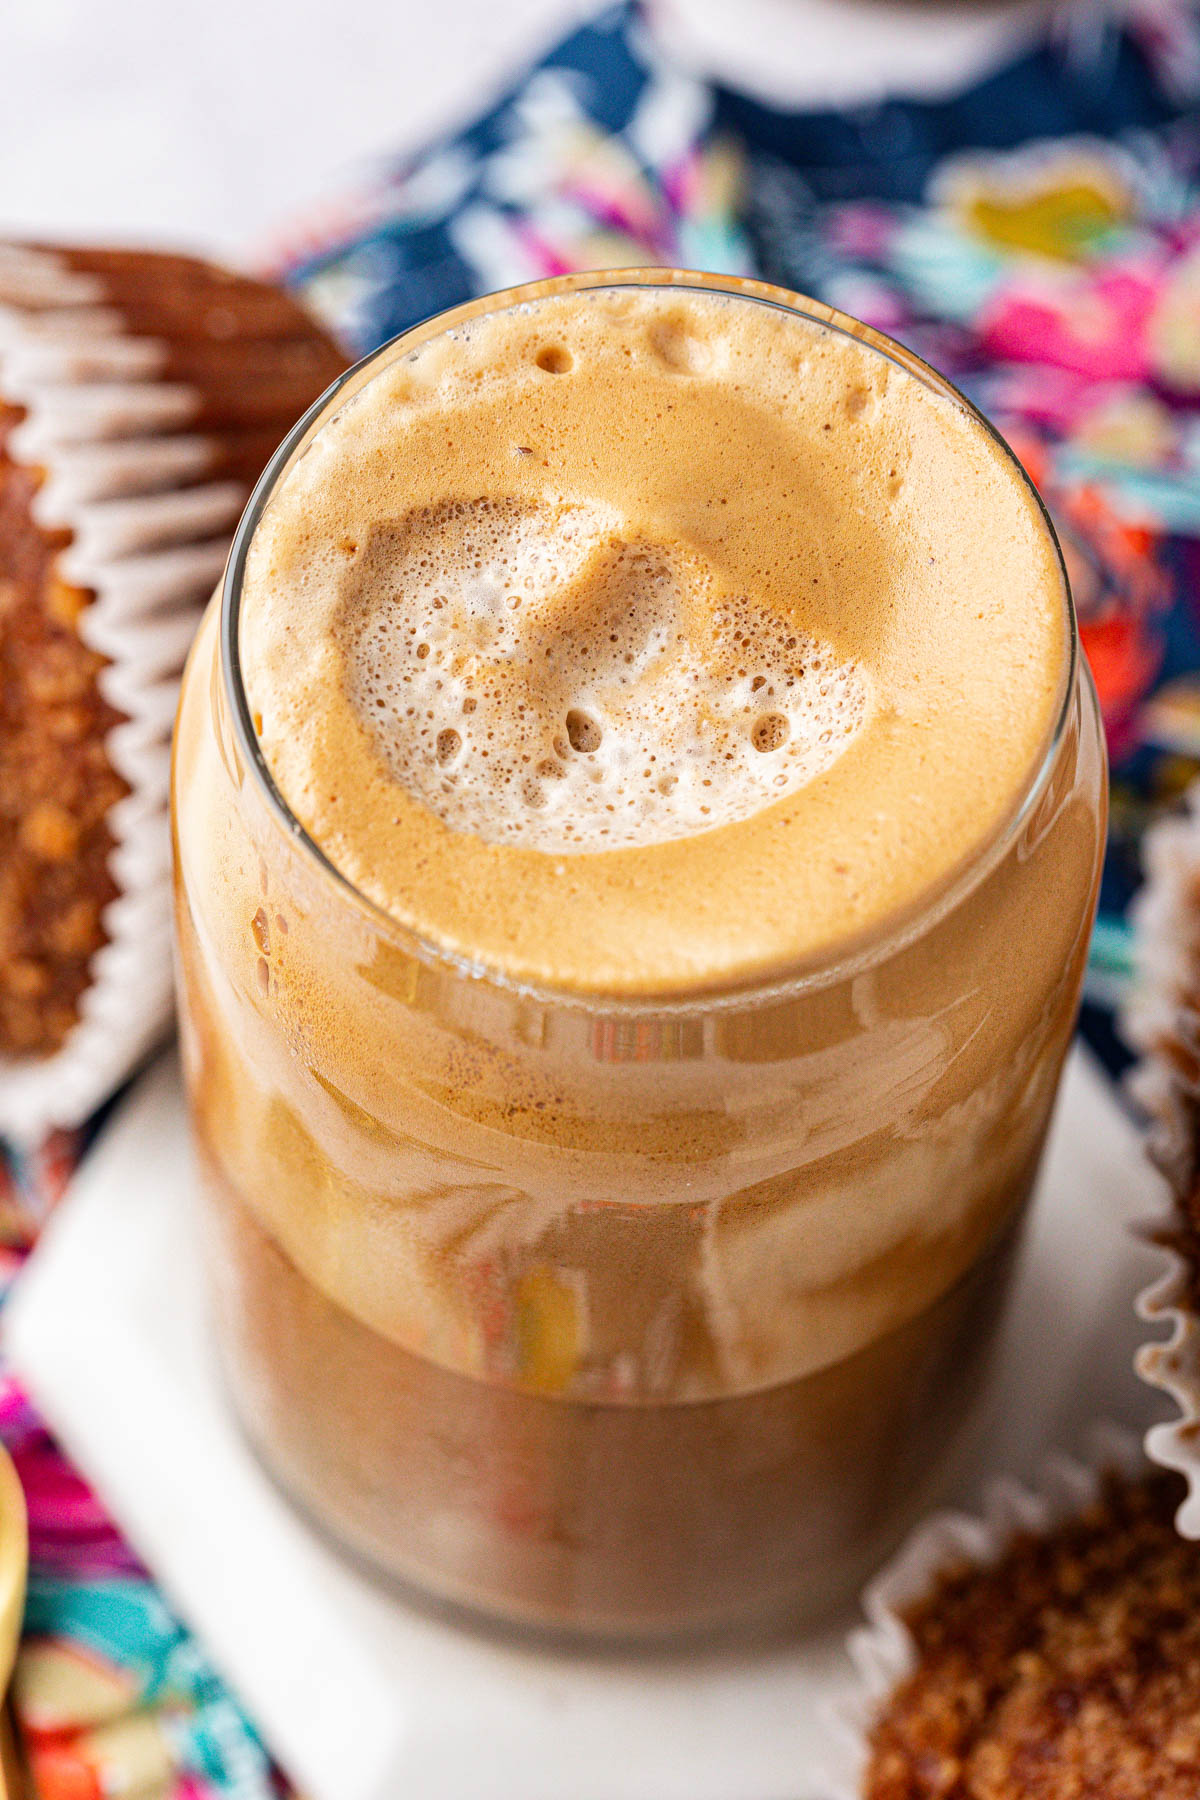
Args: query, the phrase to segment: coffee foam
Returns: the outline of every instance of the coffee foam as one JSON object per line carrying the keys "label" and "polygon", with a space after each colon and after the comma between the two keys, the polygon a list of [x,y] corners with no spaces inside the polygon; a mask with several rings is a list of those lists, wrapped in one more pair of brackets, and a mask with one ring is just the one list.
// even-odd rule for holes
{"label": "coffee foam", "polygon": [[671,285],[550,292],[403,345],[337,404],[277,486],[248,551],[239,630],[243,679],[264,759],[295,817],[354,886],[427,942],[512,977],[585,993],[674,994],[821,956],[934,893],[1012,816],[1048,747],[1065,689],[1070,630],[1059,562],[1036,501],[1001,449],[962,406],[838,323]]}
{"label": "coffee foam", "polygon": [[624,538],[619,518],[599,507],[479,500],[425,508],[376,540],[356,570],[343,622],[349,693],[397,781],[454,829],[546,851],[600,850],[662,842],[738,821],[814,777],[840,754],[866,715],[867,683],[854,664],[840,665],[828,647],[744,595],[722,596],[712,568],[676,547]]}

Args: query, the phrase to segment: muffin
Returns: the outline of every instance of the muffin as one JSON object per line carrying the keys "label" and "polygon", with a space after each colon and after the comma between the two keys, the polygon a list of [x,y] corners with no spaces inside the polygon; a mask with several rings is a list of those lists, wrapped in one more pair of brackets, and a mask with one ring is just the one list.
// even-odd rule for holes
{"label": "muffin", "polygon": [[1010,1486],[999,1490],[985,1520],[944,1517],[930,1522],[875,1585],[867,1606],[873,1623],[851,1643],[852,1655],[864,1680],[856,1765],[845,1791],[866,1800],[1078,1800],[1094,1794],[1109,1800],[1191,1800],[1200,1790],[1200,1549],[1180,1536],[1173,1523],[1184,1487],[1176,1473],[1142,1467],[1126,1443],[1086,1468],[1059,1460],[1038,1496]]}
{"label": "muffin", "polygon": [[1192,1800],[1200,1788],[1200,1553],[1173,1528],[1181,1487],[1178,1476],[1162,1471],[1133,1482],[1110,1473],[1094,1503],[1047,1535],[1021,1532],[993,1568],[951,1567],[941,1573],[930,1592],[903,1615],[915,1648],[916,1666],[890,1697],[872,1729],[863,1800],[1072,1800],[1091,1791],[1116,1800]]}
{"label": "muffin", "polygon": [[186,256],[145,251],[0,246],[0,1132],[23,1138],[84,1118],[160,1033],[169,1015],[167,764],[176,683],[201,605],[220,576],[233,528],[260,469],[294,420],[346,365],[334,342],[283,291]]}

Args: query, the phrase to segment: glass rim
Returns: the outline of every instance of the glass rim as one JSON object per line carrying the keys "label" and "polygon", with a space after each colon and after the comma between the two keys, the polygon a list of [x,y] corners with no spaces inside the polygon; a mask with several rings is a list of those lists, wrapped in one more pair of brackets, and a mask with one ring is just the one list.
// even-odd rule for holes
{"label": "glass rim", "polygon": [[[218,649],[237,745],[277,823],[325,879],[418,961],[459,977],[559,1008],[641,1016],[709,1011],[786,997],[858,974],[898,953],[956,908],[992,871],[1015,842],[1050,780],[1067,729],[1082,670],[1077,618],[1061,543],[1045,502],[1021,461],[993,424],[951,381],[906,347],[841,310],[783,288],[747,277],[651,267],[580,272],[543,279],[490,293],[435,314],[391,338],[351,366],[312,403],[275,451],[250,495],[236,529],[222,579]],[[832,949],[799,956],[778,967],[719,979],[709,985],[633,993],[571,988],[523,978],[451,950],[404,923],[356,886],[298,820],[274,779],[258,740],[242,676],[239,629],[247,557],[260,519],[291,466],[332,413],[349,401],[394,359],[472,319],[559,294],[622,288],[717,294],[761,304],[862,343],[955,405],[989,438],[1032,499],[1051,542],[1061,581],[1067,641],[1060,702],[1046,743],[1016,801],[983,843],[964,857],[940,882]]]}

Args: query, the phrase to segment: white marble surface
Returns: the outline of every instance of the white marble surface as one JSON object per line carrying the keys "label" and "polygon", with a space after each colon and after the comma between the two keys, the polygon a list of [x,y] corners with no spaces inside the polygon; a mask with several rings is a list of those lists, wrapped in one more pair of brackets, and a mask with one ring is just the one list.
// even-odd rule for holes
{"label": "white marble surface", "polygon": [[[0,135],[0,233],[177,243],[250,259],[278,226],[337,188],[356,164],[381,152],[416,144],[454,118],[471,115],[489,90],[590,7],[585,0],[302,0],[286,7],[276,0],[10,0],[0,6],[0,64],[4,85],[4,125]],[[885,4],[883,0],[656,0],[677,43],[704,65],[779,97],[817,105],[875,96],[888,84],[925,92],[951,87],[1020,38],[1044,0],[1003,0],[1003,4]]]}

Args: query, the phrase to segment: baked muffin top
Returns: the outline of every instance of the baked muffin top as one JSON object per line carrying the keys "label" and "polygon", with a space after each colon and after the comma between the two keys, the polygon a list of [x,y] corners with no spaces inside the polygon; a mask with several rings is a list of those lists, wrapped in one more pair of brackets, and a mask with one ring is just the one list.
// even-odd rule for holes
{"label": "baked muffin top", "polygon": [[1107,1477],[1095,1504],[1046,1535],[1020,1534],[995,1566],[950,1568],[906,1618],[918,1654],[914,1671],[891,1695],[873,1728],[864,1800],[1193,1800],[1200,1791],[1200,1545],[1180,1538],[1173,1523],[1184,1485],[1174,1474],[1158,1473],[1136,1480]]}

